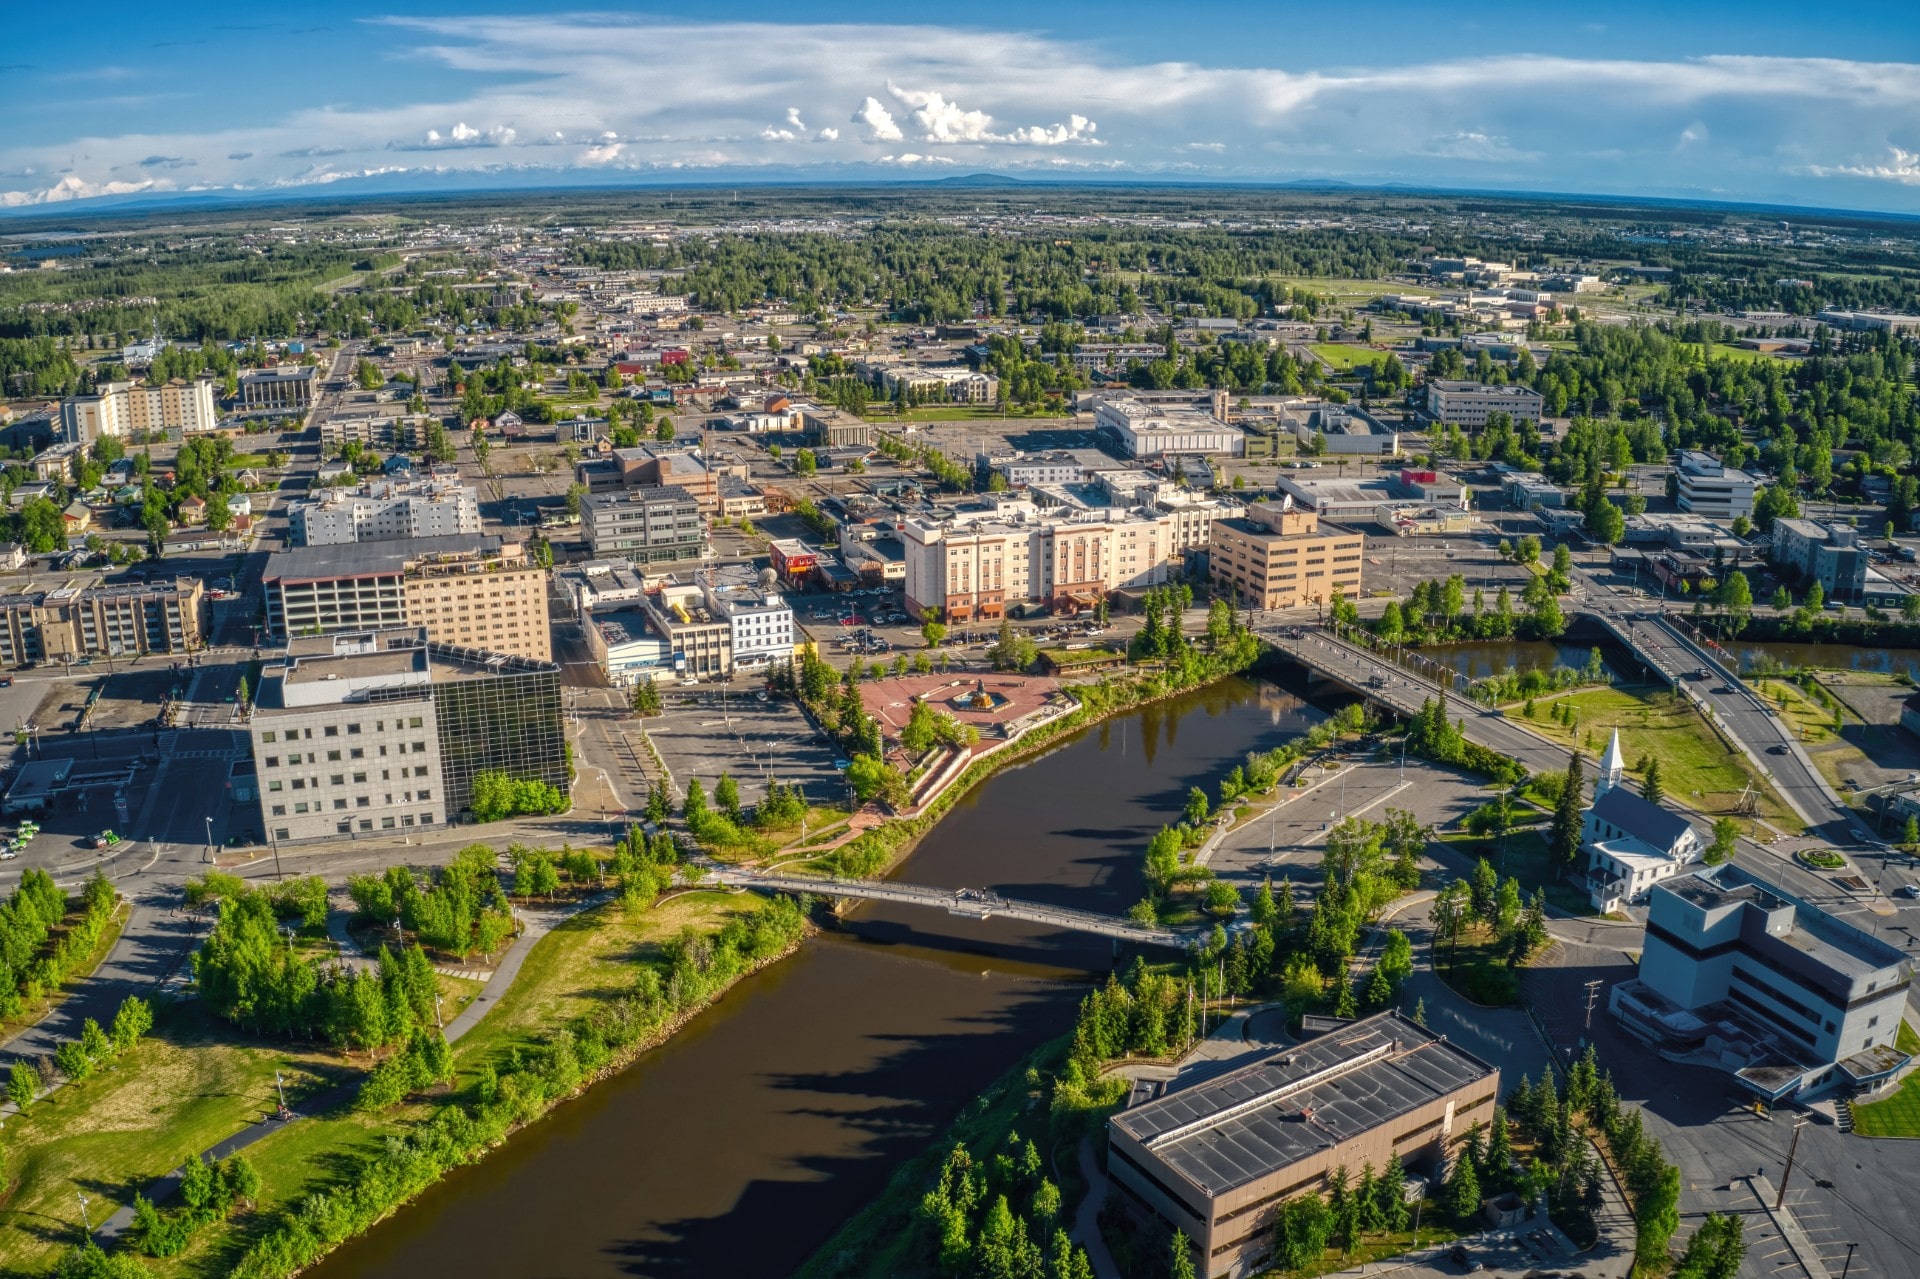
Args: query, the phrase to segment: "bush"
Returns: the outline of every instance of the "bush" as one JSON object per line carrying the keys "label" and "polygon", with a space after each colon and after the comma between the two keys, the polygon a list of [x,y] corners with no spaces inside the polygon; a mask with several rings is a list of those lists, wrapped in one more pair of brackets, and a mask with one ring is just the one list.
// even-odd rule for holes
{"label": "bush", "polygon": [[536,779],[515,778],[503,771],[485,770],[474,775],[470,808],[477,822],[490,822],[515,816],[556,814],[565,811],[568,805],[567,796],[559,788]]}

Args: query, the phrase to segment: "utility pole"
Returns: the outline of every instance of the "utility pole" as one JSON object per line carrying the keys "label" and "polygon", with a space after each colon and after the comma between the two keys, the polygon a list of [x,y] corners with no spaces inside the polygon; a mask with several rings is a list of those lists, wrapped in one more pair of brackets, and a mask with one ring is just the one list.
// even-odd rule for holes
{"label": "utility pole", "polygon": [[1782,1208],[1789,1180],[1792,1172],[1799,1139],[1803,1129],[1809,1121],[1809,1115],[1802,1113],[1795,1116],[1792,1131],[1792,1137],[1781,1182],[1773,1209],[1776,1213]]}
{"label": "utility pole", "polygon": [[1585,1029],[1591,1031],[1592,1013],[1596,1005],[1600,989],[1604,984],[1603,979],[1596,978],[1585,983],[1587,994],[1585,1021]]}
{"label": "utility pole", "polygon": [[89,1201],[86,1195],[82,1192],[77,1192],[78,1200],[82,1211],[84,1236],[91,1237],[91,1229],[88,1209]]}

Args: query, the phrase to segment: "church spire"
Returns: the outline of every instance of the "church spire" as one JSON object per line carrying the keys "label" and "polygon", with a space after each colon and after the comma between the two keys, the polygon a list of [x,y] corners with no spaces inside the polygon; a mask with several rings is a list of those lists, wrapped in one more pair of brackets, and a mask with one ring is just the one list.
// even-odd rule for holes
{"label": "church spire", "polygon": [[1600,762],[1595,784],[1595,798],[1622,781],[1625,770],[1625,763],[1617,727],[1613,732],[1609,745]]}

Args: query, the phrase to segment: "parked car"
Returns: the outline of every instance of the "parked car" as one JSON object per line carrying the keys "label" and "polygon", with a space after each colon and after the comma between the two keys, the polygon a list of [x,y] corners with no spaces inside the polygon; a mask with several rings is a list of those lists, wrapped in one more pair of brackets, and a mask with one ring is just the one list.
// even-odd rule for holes
{"label": "parked car", "polygon": [[120,837],[113,831],[109,829],[96,834],[91,841],[94,848],[103,849],[112,847],[121,842]]}

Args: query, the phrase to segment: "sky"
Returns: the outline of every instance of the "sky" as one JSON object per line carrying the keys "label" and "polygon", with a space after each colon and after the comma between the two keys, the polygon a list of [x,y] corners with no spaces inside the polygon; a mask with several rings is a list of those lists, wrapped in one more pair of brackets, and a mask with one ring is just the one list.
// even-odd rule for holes
{"label": "sky", "polygon": [[117,197],[224,192],[284,194],[676,182],[865,181],[991,173],[1038,179],[1347,183],[1697,199],[1920,213],[1920,13],[1912,2],[1769,0],[1514,6],[1216,0],[1067,2],[982,0],[958,7],[802,0],[569,10],[522,0],[344,0],[301,7],[109,0],[89,6],[83,29],[64,6],[13,0],[0,55],[0,209]]}

